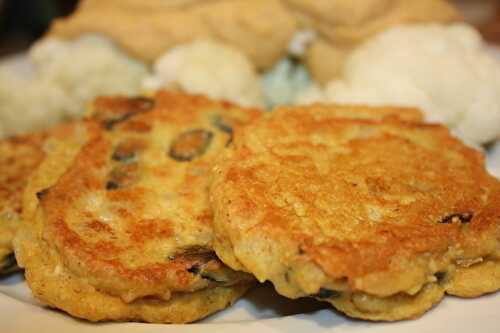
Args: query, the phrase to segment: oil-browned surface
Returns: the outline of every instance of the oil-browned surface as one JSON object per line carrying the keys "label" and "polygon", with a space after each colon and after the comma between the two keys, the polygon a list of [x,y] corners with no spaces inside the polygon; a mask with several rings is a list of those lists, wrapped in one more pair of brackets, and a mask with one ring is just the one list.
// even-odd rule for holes
{"label": "oil-browned surface", "polygon": [[[159,322],[183,322],[196,320],[225,307],[241,295],[250,285],[251,278],[246,274],[233,271],[219,261],[212,249],[213,236],[211,211],[208,204],[208,170],[231,136],[218,128],[217,121],[237,126],[258,117],[260,111],[238,108],[228,104],[213,102],[205,98],[160,91],[153,99],[115,97],[99,98],[94,105],[87,128],[87,142],[75,154],[74,158],[62,160],[61,154],[57,154],[42,167],[44,174],[51,164],[67,165],[67,169],[54,176],[51,182],[42,179],[39,184],[54,184],[38,194],[39,208],[17,240],[16,250],[21,264],[25,266],[27,279],[35,295],[44,302],[76,316],[91,320],[141,320]],[[189,161],[172,153],[172,143],[182,139],[183,132],[201,130],[211,133],[209,143],[202,137],[177,146],[177,151],[184,156],[190,155]],[[37,259],[36,252],[48,253],[45,260]],[[204,145],[204,149],[199,149],[194,145]],[[71,298],[77,294],[79,299]]]}
{"label": "oil-browned surface", "polygon": [[47,134],[43,133],[10,138],[0,141],[0,206],[3,211],[9,211],[13,213],[21,213],[21,200],[22,192],[29,176],[43,159],[44,154],[42,147]]}
{"label": "oil-browned surface", "polygon": [[[455,140],[444,126],[397,120],[392,110],[313,106],[313,107],[281,109],[235,133],[234,144],[214,168],[211,198],[214,208],[217,254],[231,267],[254,273],[259,280],[271,280],[279,292],[289,297],[312,295],[329,301],[336,307],[352,316],[376,320],[396,320],[418,316],[441,299],[445,291],[462,296],[470,296],[494,291],[500,287],[500,276],[493,270],[482,269],[483,277],[474,281],[459,272],[486,260],[498,270],[500,230],[499,182],[484,171],[483,155]],[[466,279],[474,293],[461,289],[457,282]]]}
{"label": "oil-browned surface", "polygon": [[12,240],[18,227],[20,222],[21,206],[21,199],[23,191],[29,177],[36,167],[40,164],[44,157],[43,144],[48,134],[46,133],[36,134],[9,138],[0,141],[0,274],[15,270],[17,266],[13,257]]}
{"label": "oil-browned surface", "polygon": [[13,212],[21,212],[21,202],[20,198],[25,184],[30,174],[36,166],[40,163],[44,156],[42,148],[46,135],[44,134],[34,134],[36,135],[15,137],[0,141],[0,203],[3,210],[9,209]]}
{"label": "oil-browned surface", "polygon": [[28,183],[30,177],[45,158],[51,147],[48,141],[51,138],[63,138],[73,134],[74,127],[73,123],[68,125],[61,125],[49,130],[42,132],[8,138],[0,141],[0,274],[9,272],[18,269],[14,256],[12,242],[19,226],[23,208],[22,201],[23,193]]}

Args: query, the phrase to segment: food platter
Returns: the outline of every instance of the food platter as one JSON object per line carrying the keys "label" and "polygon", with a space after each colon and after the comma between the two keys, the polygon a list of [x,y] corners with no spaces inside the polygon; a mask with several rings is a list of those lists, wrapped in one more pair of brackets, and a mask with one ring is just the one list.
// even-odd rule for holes
{"label": "food platter", "polygon": [[[91,323],[73,318],[61,312],[48,309],[40,304],[34,299],[21,274],[19,273],[0,280],[0,312],[1,332],[49,332],[60,331],[83,332],[93,331],[126,333],[131,332],[227,332],[231,331],[246,332],[332,332],[417,332],[428,331],[451,332],[468,332],[480,328],[480,332],[498,332],[498,310],[500,306],[500,294],[488,295],[480,298],[465,300],[447,296],[440,305],[419,319],[394,323],[374,323],[350,319],[330,308],[326,304],[309,299],[291,301],[276,294],[270,285],[266,284],[255,288],[233,306],[200,322],[188,325],[164,325],[133,323]],[[29,77],[31,68],[24,54],[5,60],[3,64],[9,66],[22,77]],[[490,149],[488,160],[490,171],[500,177],[500,143]]]}
{"label": "food platter", "polygon": [[[157,325],[137,323],[104,323],[96,324],[72,318],[61,312],[48,309],[40,304],[34,299],[21,274],[15,274],[0,281],[0,319],[2,323],[2,332],[24,332],[28,331],[49,332],[66,330],[76,332],[96,331],[98,329],[105,332],[140,332],[172,331],[187,332],[212,331],[223,332],[231,330],[273,332],[305,332],[311,330],[318,332],[407,332],[435,331],[450,332],[465,332],[480,326],[482,332],[497,332],[497,310],[500,305],[500,293],[470,300],[466,300],[450,297],[446,298],[440,306],[426,314],[420,319],[395,323],[373,323],[350,319],[319,302],[309,299],[291,301],[277,295],[269,284],[255,288],[244,298],[228,309],[197,323],[189,325]],[[24,55],[7,59],[6,64],[21,77],[30,77],[30,65]],[[488,159],[490,171],[500,177],[500,143],[491,147]]]}

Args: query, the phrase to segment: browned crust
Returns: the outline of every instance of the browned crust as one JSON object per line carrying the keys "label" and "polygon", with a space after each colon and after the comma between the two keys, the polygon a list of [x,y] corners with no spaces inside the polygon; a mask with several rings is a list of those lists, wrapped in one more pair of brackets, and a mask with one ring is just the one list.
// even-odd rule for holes
{"label": "browned crust", "polygon": [[[452,136],[444,126],[399,120],[393,116],[398,110],[352,108],[349,116],[349,107],[316,105],[311,107],[281,109],[235,133],[235,144],[214,167],[211,197],[214,209],[217,253],[231,267],[251,272],[260,280],[271,280],[282,294],[293,298],[317,293],[320,288],[334,289],[347,293],[367,294],[376,297],[389,297],[400,293],[413,294],[429,282],[435,282],[434,274],[447,271],[451,276],[452,270],[470,259],[485,258],[497,261],[500,248],[500,183],[486,172],[482,154],[465,146]],[[459,213],[463,214],[463,222],[455,216]],[[385,317],[391,321],[404,318]],[[363,119],[355,119],[358,112]],[[384,319],[384,314],[373,318]]]}
{"label": "browned crust", "polygon": [[331,117],[353,119],[357,119],[380,120],[385,119],[400,120],[412,122],[421,122],[424,120],[423,113],[416,108],[391,106],[389,107],[375,107],[356,105],[335,105],[334,107],[320,103],[316,103],[306,106],[280,107],[280,110],[286,110],[286,112],[295,112],[300,113],[304,116],[313,117]]}
{"label": "browned crust", "polygon": [[21,196],[25,185],[31,173],[43,159],[45,155],[42,148],[44,141],[47,137],[47,133],[34,134],[9,138],[0,142],[0,209],[4,210],[7,208],[14,212],[19,214],[21,211]]}
{"label": "browned crust", "polygon": [[[49,137],[63,137],[72,131],[72,125],[63,125],[47,131],[26,135],[22,135],[8,138],[0,141],[0,253],[0,260],[3,260],[4,255],[11,255],[13,250],[12,247],[12,241],[19,226],[22,212],[22,195],[30,177],[44,159],[47,151],[46,142]],[[0,266],[0,275],[2,270]]]}
{"label": "browned crust", "polygon": [[[40,199],[40,212],[43,222],[41,238],[56,249],[67,269],[101,291],[120,297],[127,303],[142,297],[152,296],[168,300],[173,292],[192,292],[212,287],[233,285],[249,279],[248,275],[234,272],[222,264],[211,252],[211,229],[207,193],[208,180],[203,174],[228,139],[228,133],[218,131],[212,123],[212,116],[219,115],[234,126],[247,122],[259,116],[260,112],[252,109],[239,109],[226,102],[213,102],[203,97],[164,92],[159,92],[146,109],[134,98],[112,97],[98,99],[93,108],[87,130],[89,138],[68,169],[53,186],[48,189]],[[205,155],[188,163],[181,163],[168,157],[169,136],[175,138],[176,134],[197,126],[211,129],[214,133],[212,145]],[[142,156],[135,165],[113,160],[114,147],[130,139],[144,141]],[[120,181],[129,179],[128,171],[136,174],[125,188],[108,188],[109,178],[117,168],[122,168]],[[155,213],[155,205],[161,205],[163,198],[157,193],[163,190],[179,198],[172,210],[161,210]],[[180,247],[173,254],[171,249],[161,254],[161,246],[174,246],[180,237],[202,237],[187,248]],[[225,281],[216,281],[212,278],[204,278],[192,271],[193,267],[202,267],[221,276]],[[98,205],[87,208],[85,203],[95,197],[102,201],[102,207]],[[111,222],[102,217],[99,212],[104,205],[111,216]],[[194,246],[201,248],[193,254],[185,255]],[[191,168],[200,168],[200,174],[189,174]],[[98,124],[92,123],[92,119],[97,120]],[[139,112],[133,112],[135,108],[139,108]],[[155,140],[167,140],[162,143]],[[166,129],[158,130],[163,125]]]}
{"label": "browned crust", "polygon": [[205,317],[232,304],[248,290],[252,283],[247,281],[231,286],[223,286],[205,289],[190,293],[175,293],[169,300],[153,297],[147,297],[138,299],[131,302],[126,302],[118,296],[111,295],[89,284],[87,280],[74,275],[64,266],[58,253],[51,244],[44,241],[36,236],[40,231],[41,224],[36,223],[31,228],[22,230],[22,235],[24,239],[16,250],[21,251],[22,263],[26,266],[25,274],[26,280],[35,297],[44,304],[64,311],[75,317],[93,321],[141,321],[157,323],[183,323],[195,321]]}

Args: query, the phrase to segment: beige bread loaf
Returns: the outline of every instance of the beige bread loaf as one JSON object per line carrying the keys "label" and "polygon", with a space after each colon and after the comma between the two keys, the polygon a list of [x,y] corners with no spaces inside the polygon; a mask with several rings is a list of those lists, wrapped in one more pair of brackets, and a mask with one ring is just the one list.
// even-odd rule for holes
{"label": "beige bread loaf", "polygon": [[314,29],[319,36],[307,53],[306,63],[314,78],[323,84],[339,75],[345,59],[352,49],[368,38],[394,25],[419,22],[449,22],[459,20],[460,16],[455,8],[445,0],[364,0],[360,1],[340,0],[321,0],[317,1],[299,0],[180,0],[164,1],[154,0],[138,1],[134,0],[116,1],[83,0],[75,14],[67,18],[57,20],[47,35],[65,38],[74,38],[86,33],[94,33],[106,35],[131,55],[148,63],[152,62],[172,47],[198,39],[213,39],[238,49],[251,59],[258,70],[265,70],[271,67],[287,53],[287,47],[295,32],[304,29]]}

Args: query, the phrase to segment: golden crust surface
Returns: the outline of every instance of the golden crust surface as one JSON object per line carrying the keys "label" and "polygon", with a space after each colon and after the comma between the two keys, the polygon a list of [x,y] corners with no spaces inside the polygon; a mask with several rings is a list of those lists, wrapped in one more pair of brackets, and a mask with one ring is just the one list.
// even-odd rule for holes
{"label": "golden crust surface", "polygon": [[[247,282],[234,285],[209,288],[190,293],[181,293],[173,294],[169,300],[161,300],[153,298],[139,299],[133,302],[125,302],[121,298],[101,291],[67,269],[56,249],[46,242],[36,237],[43,227],[43,221],[38,221],[28,229],[23,229],[20,233],[23,240],[16,239],[19,244],[16,248],[16,252],[20,250],[22,261],[26,268],[25,278],[34,296],[49,306],[54,308],[61,309],[76,317],[92,321],[112,320],[117,321],[143,321],[157,323],[185,323],[195,321],[207,316],[230,305],[245,293],[252,284]],[[20,246],[24,247],[21,251]]]}
{"label": "golden crust surface", "polygon": [[[53,155],[43,163],[24,196],[27,210],[23,227],[15,241],[16,255],[26,271],[27,280],[35,295],[44,303],[88,320],[132,320],[160,322],[183,322],[197,320],[230,304],[252,284],[249,274],[233,271],[219,261],[212,249],[212,216],[208,203],[208,171],[213,160],[232,138],[232,129],[258,117],[261,112],[251,109],[240,109],[224,102],[213,102],[202,97],[160,92],[153,98],[99,98],[95,103],[86,126],[86,142],[80,147],[60,144]],[[52,261],[46,264],[34,253],[50,249]],[[36,211],[33,192],[37,192],[39,202]],[[78,290],[80,301],[68,297],[76,295]],[[61,283],[48,283],[50,278]],[[97,309],[101,301],[105,308]],[[62,290],[51,290],[51,286]]]}
{"label": "golden crust surface", "polygon": [[22,209],[22,194],[28,180],[33,171],[41,162],[45,156],[43,145],[49,133],[40,133],[31,135],[19,136],[10,138],[0,141],[0,275],[17,269],[16,261],[13,255],[12,241],[19,226]]}
{"label": "golden crust surface", "polygon": [[18,269],[14,255],[12,242],[19,227],[24,213],[23,194],[28,186],[35,171],[44,160],[46,156],[52,149],[52,140],[56,140],[61,138],[65,138],[74,134],[74,124],[67,124],[58,126],[46,131],[27,135],[12,137],[0,141],[0,274],[14,271]]}
{"label": "golden crust surface", "polygon": [[[260,281],[271,280],[279,293],[289,297],[313,296],[331,302],[334,306],[352,316],[374,320],[396,320],[416,317],[439,301],[445,292],[461,296],[473,296],[497,290],[500,282],[498,274],[500,247],[500,183],[485,171],[483,156],[454,139],[444,126],[419,123],[410,117],[404,121],[391,116],[396,110],[376,109],[316,106],[311,107],[282,108],[235,133],[233,145],[215,165],[210,192],[216,233],[215,249],[220,258],[232,268],[252,272]],[[487,275],[477,281],[462,272],[480,268],[476,264],[488,262],[487,268],[480,270]]]}

